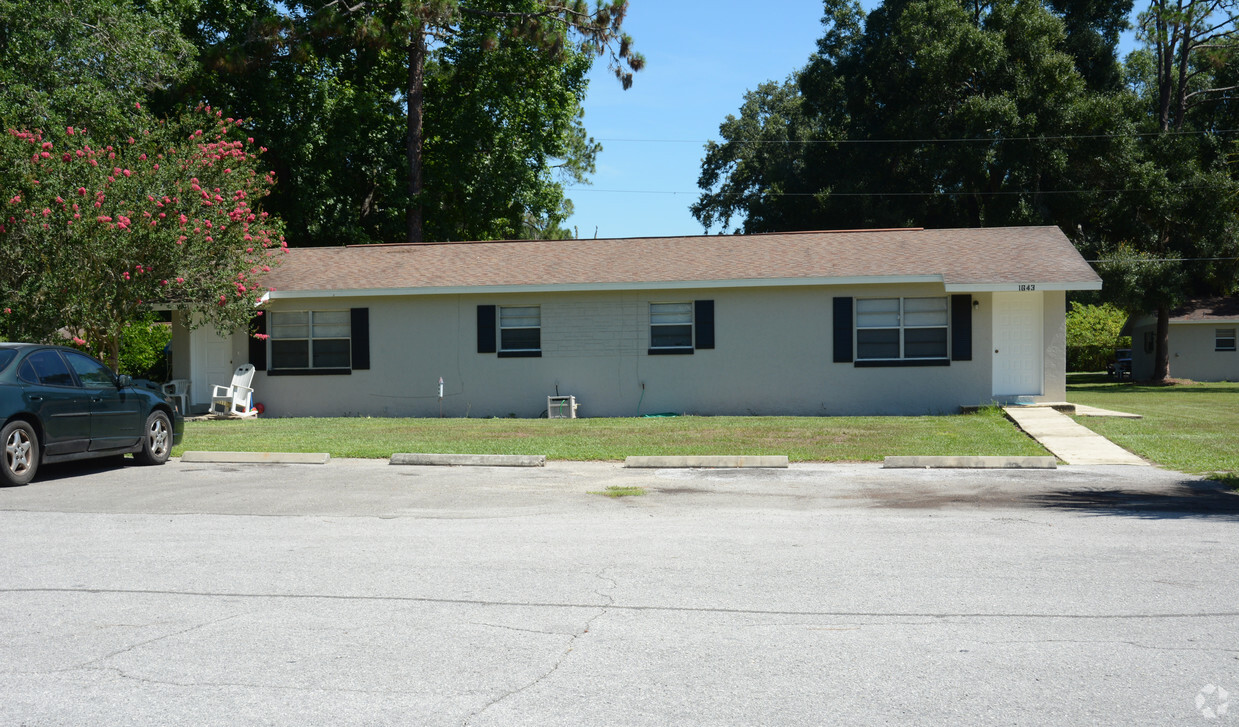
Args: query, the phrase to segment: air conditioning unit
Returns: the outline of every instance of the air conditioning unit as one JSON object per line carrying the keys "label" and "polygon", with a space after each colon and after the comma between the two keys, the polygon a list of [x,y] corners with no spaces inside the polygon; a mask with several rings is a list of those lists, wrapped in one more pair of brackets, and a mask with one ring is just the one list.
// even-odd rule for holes
{"label": "air conditioning unit", "polygon": [[547,396],[547,415],[549,419],[569,418],[573,419],[577,418],[577,406],[575,396]]}

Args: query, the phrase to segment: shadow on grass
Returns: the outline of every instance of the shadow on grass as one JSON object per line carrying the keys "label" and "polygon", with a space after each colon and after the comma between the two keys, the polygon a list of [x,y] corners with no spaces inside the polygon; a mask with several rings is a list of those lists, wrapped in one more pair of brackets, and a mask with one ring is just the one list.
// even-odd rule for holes
{"label": "shadow on grass", "polygon": [[1156,519],[1207,518],[1239,520],[1239,494],[1230,491],[1229,487],[1219,482],[1190,480],[1180,483],[1177,487],[1161,492],[1117,489],[1085,488],[1053,491],[1029,498],[1028,502],[1036,506],[1103,516],[1120,516]]}

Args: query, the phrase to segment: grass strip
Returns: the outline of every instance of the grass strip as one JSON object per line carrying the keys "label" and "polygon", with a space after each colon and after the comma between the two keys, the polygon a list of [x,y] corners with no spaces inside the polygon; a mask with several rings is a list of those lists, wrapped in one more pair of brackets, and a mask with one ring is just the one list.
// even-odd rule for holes
{"label": "grass strip", "polygon": [[881,461],[887,455],[954,455],[999,456],[1046,455],[1046,451],[1008,422],[999,410],[990,408],[974,414],[909,417],[733,417],[593,418],[570,420],[519,419],[300,418],[187,422],[183,443],[174,450],[243,451],[328,452],[334,457],[387,458],[394,452],[461,454],[545,454],[550,460],[621,461],[625,456],[760,455],[787,455],[791,462]]}
{"label": "grass strip", "polygon": [[1074,403],[1143,415],[1141,420],[1093,417],[1078,417],[1080,423],[1125,448],[1160,465],[1188,473],[1239,473],[1239,382],[1179,383],[1168,386],[1150,386],[1125,382],[1109,382],[1101,375],[1072,375],[1068,378],[1068,400]]}
{"label": "grass strip", "polygon": [[600,495],[612,498],[617,498],[637,496],[642,496],[646,494],[646,489],[636,486],[616,486],[612,485],[606,487],[605,491],[591,491],[587,494],[593,494]]}

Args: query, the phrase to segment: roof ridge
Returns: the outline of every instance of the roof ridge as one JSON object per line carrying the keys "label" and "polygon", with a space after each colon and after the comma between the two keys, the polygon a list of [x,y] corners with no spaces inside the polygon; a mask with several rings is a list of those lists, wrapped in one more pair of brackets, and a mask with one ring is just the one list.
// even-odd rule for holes
{"label": "roof ridge", "polygon": [[628,240],[662,240],[700,238],[711,238],[780,236],[822,234],[838,234],[912,232],[925,231],[924,227],[898,227],[896,228],[867,228],[824,230],[805,230],[751,233],[739,235],[664,235],[591,238],[539,239],[431,241],[425,242],[369,243],[349,244],[337,247],[350,248],[402,247],[423,247],[461,245],[508,244],[562,242],[580,242]]}

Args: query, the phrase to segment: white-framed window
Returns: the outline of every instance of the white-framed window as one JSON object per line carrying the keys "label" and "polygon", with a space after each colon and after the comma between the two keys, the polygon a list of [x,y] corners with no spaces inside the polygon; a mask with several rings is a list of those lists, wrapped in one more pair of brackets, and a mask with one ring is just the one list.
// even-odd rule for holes
{"label": "white-framed window", "polygon": [[856,360],[946,359],[948,355],[948,332],[949,310],[947,296],[928,297],[856,299]]}
{"label": "white-framed window", "polygon": [[270,318],[270,370],[280,370],[349,369],[351,365],[351,320],[350,309],[318,311],[270,311]]}
{"label": "white-framed window", "polygon": [[650,303],[650,350],[690,350],[694,347],[693,336],[693,317],[694,305],[692,301],[678,302]]}
{"label": "white-framed window", "polygon": [[500,353],[525,353],[540,352],[540,306],[499,306],[499,315],[500,342],[499,349]]}
{"label": "white-framed window", "polygon": [[1215,351],[1236,351],[1236,328],[1220,329],[1215,329]]}

